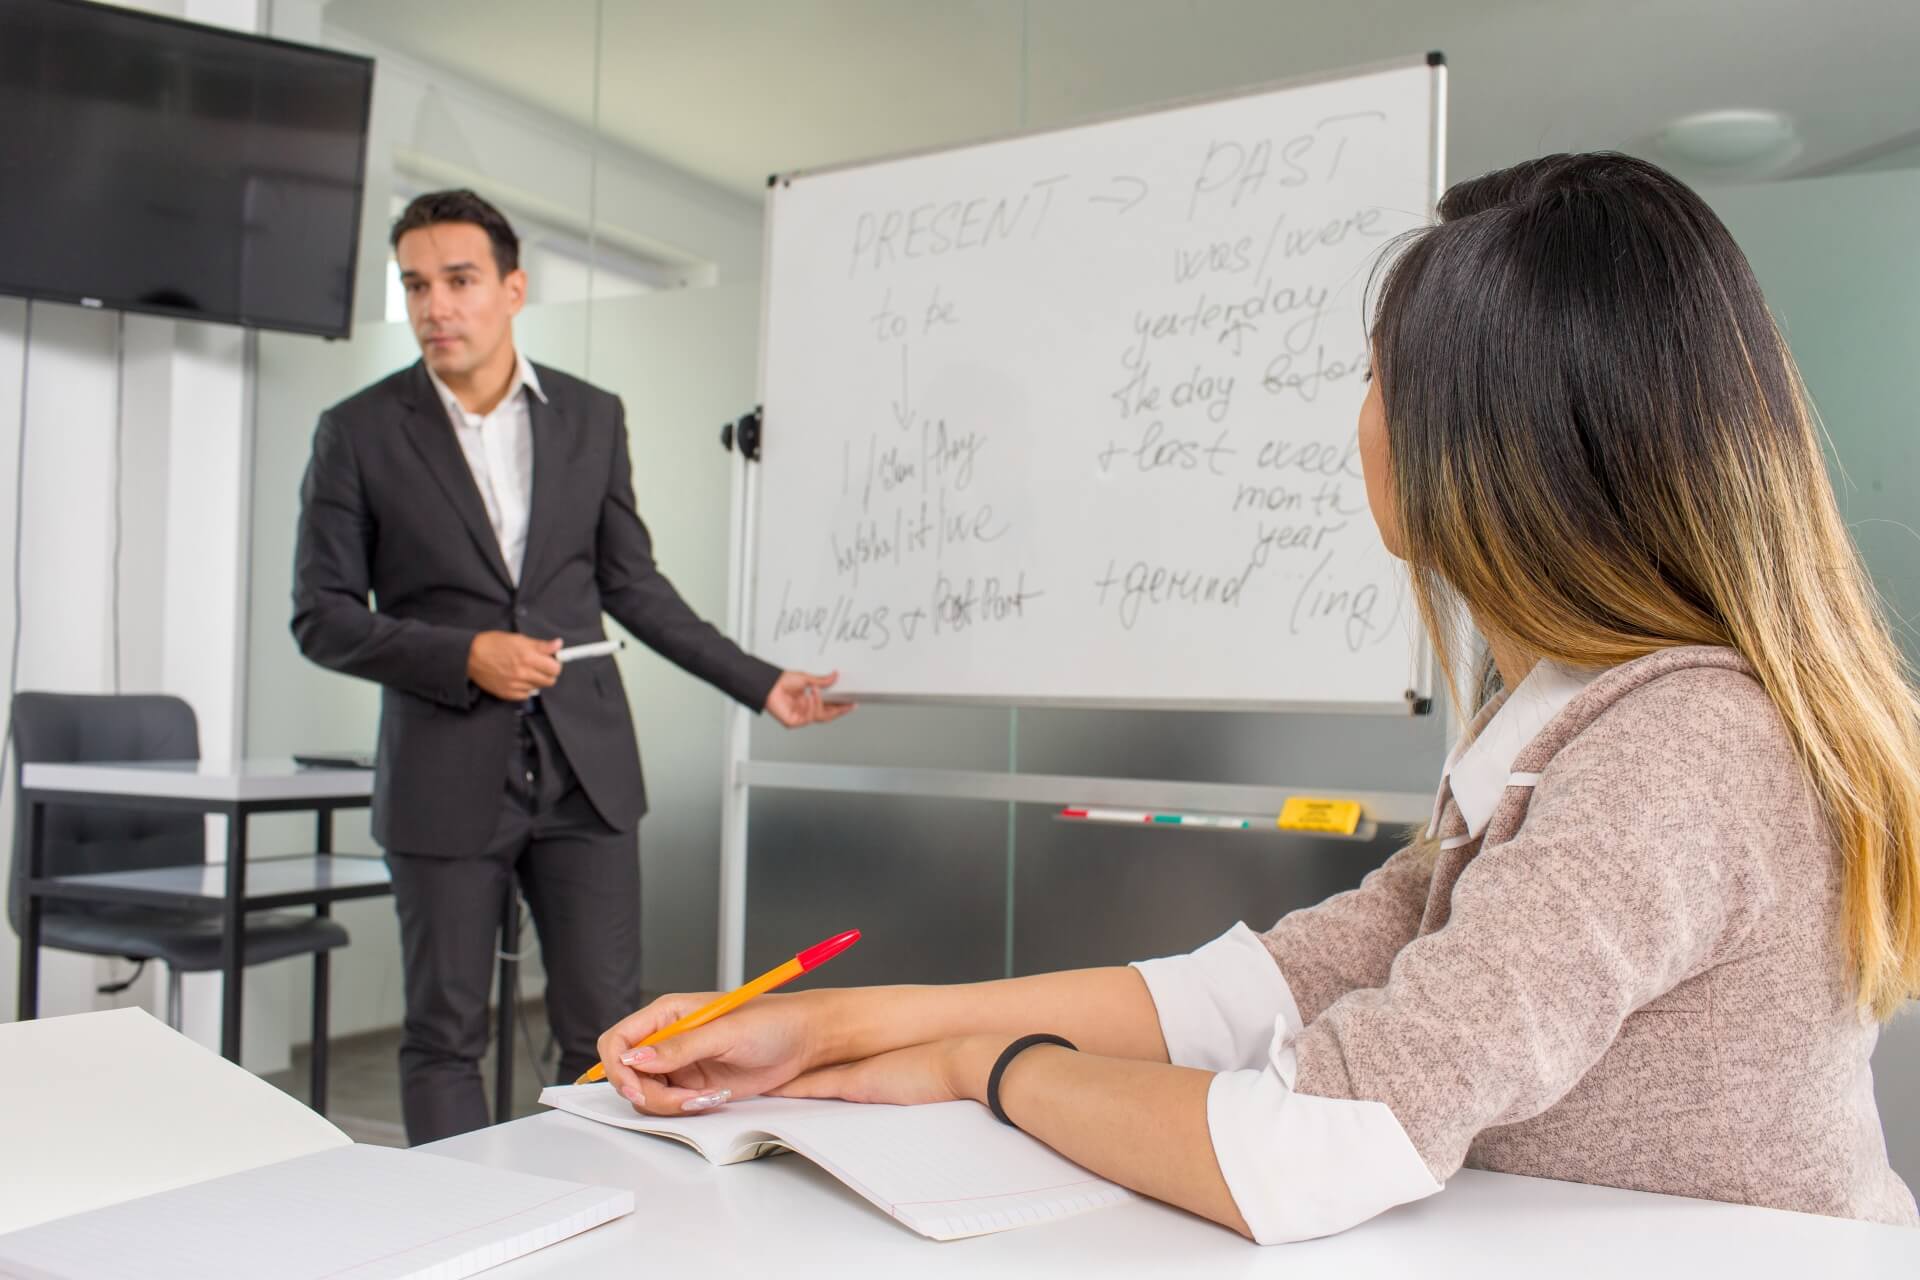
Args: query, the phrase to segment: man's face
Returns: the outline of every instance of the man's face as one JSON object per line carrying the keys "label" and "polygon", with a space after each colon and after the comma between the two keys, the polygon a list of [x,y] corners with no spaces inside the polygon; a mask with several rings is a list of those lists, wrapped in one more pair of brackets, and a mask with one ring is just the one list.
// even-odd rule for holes
{"label": "man's face", "polygon": [[437,223],[405,232],[394,249],[407,299],[410,322],[427,365],[443,379],[463,377],[482,367],[511,340],[511,322],[524,303],[526,278],[521,269],[500,275],[486,231],[469,223]]}

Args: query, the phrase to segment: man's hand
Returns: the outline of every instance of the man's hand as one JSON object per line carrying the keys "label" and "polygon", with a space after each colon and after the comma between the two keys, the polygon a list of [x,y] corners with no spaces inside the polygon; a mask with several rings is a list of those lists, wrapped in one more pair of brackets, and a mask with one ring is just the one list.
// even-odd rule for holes
{"label": "man's hand", "polygon": [[837,682],[837,672],[824,676],[789,670],[782,673],[767,699],[764,709],[787,728],[794,728],[834,720],[854,710],[855,703],[827,704],[820,693]]}
{"label": "man's hand", "polygon": [[562,665],[554,656],[563,645],[562,638],[543,640],[512,632],[485,631],[476,635],[470,648],[467,666],[468,678],[486,692],[502,700],[518,702],[556,683]]}

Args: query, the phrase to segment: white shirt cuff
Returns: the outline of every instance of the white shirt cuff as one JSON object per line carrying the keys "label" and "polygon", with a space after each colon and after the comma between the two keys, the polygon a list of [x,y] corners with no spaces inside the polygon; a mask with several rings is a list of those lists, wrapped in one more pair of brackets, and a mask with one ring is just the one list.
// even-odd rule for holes
{"label": "white shirt cuff", "polygon": [[1389,1107],[1377,1101],[1322,1098],[1293,1092],[1294,1047],[1276,1041],[1268,1067],[1216,1073],[1208,1092],[1208,1124],[1220,1171],[1256,1243],[1285,1243],[1338,1233],[1392,1207],[1439,1192],[1444,1185],[1434,1178]]}
{"label": "white shirt cuff", "polygon": [[1190,954],[1134,962],[1152,996],[1171,1064],[1219,1072],[1259,1066],[1267,1062],[1271,1045],[1289,1045],[1302,1028],[1297,1003],[1276,961],[1260,939],[1242,922]]}

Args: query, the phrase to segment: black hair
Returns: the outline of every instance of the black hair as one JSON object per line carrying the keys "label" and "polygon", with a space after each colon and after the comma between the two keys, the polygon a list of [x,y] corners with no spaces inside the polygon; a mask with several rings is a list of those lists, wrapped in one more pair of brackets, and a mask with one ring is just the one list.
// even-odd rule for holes
{"label": "black hair", "polygon": [[480,227],[488,236],[499,273],[503,277],[518,268],[519,240],[505,216],[493,205],[468,188],[424,193],[411,201],[393,225],[389,244],[395,249],[405,233],[435,224],[464,223]]}

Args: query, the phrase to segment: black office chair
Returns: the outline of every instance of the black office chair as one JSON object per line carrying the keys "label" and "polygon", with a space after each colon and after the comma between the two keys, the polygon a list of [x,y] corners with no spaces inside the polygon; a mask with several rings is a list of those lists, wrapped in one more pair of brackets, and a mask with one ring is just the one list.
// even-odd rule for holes
{"label": "black office chair", "polygon": [[[161,695],[84,695],[22,691],[12,699],[16,789],[25,764],[199,759],[196,717],[184,699]],[[222,922],[217,901],[203,911],[97,903],[45,902],[42,911],[42,945],[87,954],[164,962],[168,968],[167,1021],[178,1030],[180,1023],[180,974],[221,969]],[[205,863],[206,838],[203,814],[60,805],[45,809],[43,875],[63,876]],[[318,954],[348,943],[349,933],[332,919],[291,912],[253,912],[247,916],[242,963],[251,966],[305,954]],[[8,910],[16,934],[24,928],[24,886],[28,863],[25,807],[17,805]],[[316,1010],[315,1032],[324,1040],[325,1010]]]}

